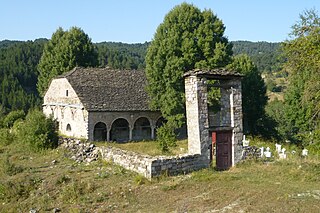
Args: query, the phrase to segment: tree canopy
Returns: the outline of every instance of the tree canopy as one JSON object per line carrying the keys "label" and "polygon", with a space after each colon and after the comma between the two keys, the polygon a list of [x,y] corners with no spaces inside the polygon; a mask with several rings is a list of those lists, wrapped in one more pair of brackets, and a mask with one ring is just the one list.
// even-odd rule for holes
{"label": "tree canopy", "polygon": [[300,19],[292,28],[292,34],[293,39],[285,42],[283,45],[283,50],[287,59],[285,64],[285,68],[289,74],[289,85],[285,97],[285,107],[286,105],[285,115],[287,122],[287,135],[297,143],[303,139],[312,138],[316,135],[320,138],[320,73],[320,33],[320,18],[315,10],[308,10],[300,15]]}
{"label": "tree canopy", "polygon": [[151,98],[151,105],[153,109],[160,109],[164,117],[170,122],[175,122],[176,126],[180,126],[183,121],[185,111],[184,102],[184,88],[183,73],[196,68],[210,68],[222,67],[230,63],[232,52],[232,47],[228,40],[224,35],[225,27],[220,19],[210,10],[206,10],[202,11],[193,5],[187,3],[183,3],[175,7],[166,15],[163,22],[159,25],[147,51],[146,60],[146,71],[148,82],[147,89]]}
{"label": "tree canopy", "polygon": [[269,98],[266,95],[266,87],[264,81],[261,76],[256,66],[247,55],[238,55],[233,58],[233,62],[227,68],[232,69],[244,75],[242,82],[242,97],[243,115],[244,133],[250,133],[255,135],[259,134],[263,134],[262,130],[264,125],[265,113],[265,107]]}
{"label": "tree canopy", "polygon": [[96,49],[87,34],[84,33],[84,31],[77,27],[73,27],[69,30],[65,31],[61,28],[58,28],[56,32],[52,36],[49,42],[45,45],[43,53],[38,66],[39,72],[38,82],[37,87],[39,92],[41,96],[43,96],[49,85],[48,85],[52,78],[63,73],[72,69],[77,66],[88,67],[92,66],[96,66],[98,62]]}

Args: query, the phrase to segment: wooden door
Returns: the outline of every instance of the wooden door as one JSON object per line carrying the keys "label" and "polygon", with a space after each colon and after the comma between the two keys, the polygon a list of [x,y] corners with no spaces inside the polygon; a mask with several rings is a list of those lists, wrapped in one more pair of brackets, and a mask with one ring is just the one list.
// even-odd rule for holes
{"label": "wooden door", "polygon": [[220,131],[216,132],[216,166],[218,170],[225,170],[231,167],[232,165],[232,131]]}

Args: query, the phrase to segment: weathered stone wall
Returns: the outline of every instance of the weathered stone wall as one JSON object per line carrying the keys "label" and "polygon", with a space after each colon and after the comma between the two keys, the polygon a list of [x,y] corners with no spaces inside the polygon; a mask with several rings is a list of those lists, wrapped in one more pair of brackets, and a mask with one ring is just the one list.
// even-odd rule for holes
{"label": "weathered stone wall", "polygon": [[139,154],[131,151],[124,150],[117,148],[109,146],[98,147],[93,144],[76,139],[72,138],[66,138],[60,137],[59,142],[60,146],[70,151],[69,157],[77,162],[89,163],[96,160],[100,157],[104,160],[110,161],[127,169],[138,173],[150,179],[164,174],[173,175],[184,174],[207,167],[207,159],[200,155],[190,155],[188,154],[176,156],[152,156]]}
{"label": "weathered stone wall", "polygon": [[56,119],[59,124],[59,130],[61,134],[68,136],[82,138],[88,138],[88,112],[84,108],[74,90],[67,80],[64,77],[59,79],[54,79],[51,83],[44,97],[43,110],[44,114],[47,116],[53,115],[53,118]]}
{"label": "weathered stone wall", "polygon": [[[219,79],[219,84],[215,85],[220,88],[221,100],[220,98],[221,108],[219,113],[213,114],[208,112],[207,99],[207,78],[211,79],[209,74],[205,77],[201,75],[190,75],[185,78],[186,108],[188,132],[188,148],[190,154],[199,154],[205,157],[210,156],[209,148],[211,141],[209,135],[209,125],[212,131],[232,130],[232,150],[231,154],[232,158],[232,165],[234,165],[241,160],[242,154],[242,139],[243,135],[242,130],[242,111],[241,88],[241,78],[223,78]],[[215,79],[214,75],[212,79]]]}
{"label": "weathered stone wall", "polygon": [[231,125],[233,128],[233,155],[234,153],[233,161],[233,165],[234,165],[242,159],[242,152],[243,148],[242,144],[243,134],[243,126],[242,101],[241,80],[239,79],[235,79],[231,81],[232,86],[231,89],[232,90],[230,95],[231,115]]}
{"label": "weathered stone wall", "polygon": [[188,131],[188,148],[189,154],[209,155],[208,149],[210,144],[209,137],[209,129],[208,131],[209,125],[208,117],[207,94],[207,90],[206,79],[202,77],[201,78],[194,76],[190,76],[185,79],[186,108],[187,121]]}
{"label": "weathered stone wall", "polygon": [[151,156],[138,154],[130,151],[122,150],[117,148],[111,147],[99,147],[103,159],[112,162],[125,168],[129,170],[134,171],[150,179],[151,178],[159,176],[162,174],[174,175],[181,174],[185,174],[197,170],[208,167],[207,163],[207,159],[200,155],[189,155],[189,154],[178,156],[159,156],[153,157]]}

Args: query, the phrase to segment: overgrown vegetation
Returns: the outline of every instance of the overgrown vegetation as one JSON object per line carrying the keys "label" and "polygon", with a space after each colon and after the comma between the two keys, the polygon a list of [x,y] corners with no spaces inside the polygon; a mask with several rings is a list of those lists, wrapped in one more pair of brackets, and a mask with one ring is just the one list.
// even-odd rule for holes
{"label": "overgrown vegetation", "polygon": [[56,148],[58,144],[58,140],[57,125],[55,121],[51,118],[46,118],[44,114],[40,111],[36,109],[29,111],[25,118],[24,111],[13,111],[8,114],[4,119],[4,124],[3,128],[0,128],[0,144],[5,146],[12,143],[19,144],[24,147],[28,147],[30,149],[34,151],[41,151],[45,149],[52,148]]}
{"label": "overgrown vegetation", "polygon": [[[173,177],[169,177],[165,175],[150,181],[141,176],[108,162],[98,161],[88,165],[72,161],[66,158],[65,150],[60,149],[48,150],[41,152],[31,152],[15,143],[8,145],[1,145],[0,166],[0,212],[27,212],[34,209],[40,212],[59,210],[64,211],[80,212],[187,212],[225,211],[223,209],[236,212],[262,212],[266,211],[281,212],[319,212],[320,189],[319,185],[320,169],[318,159],[313,157],[301,158],[298,154],[298,150],[294,145],[290,148],[297,150],[297,155],[293,155],[287,160],[277,161],[266,163],[262,161],[250,161],[241,163],[228,171],[220,172],[210,168],[184,175]],[[265,145],[275,146],[270,143]]]}

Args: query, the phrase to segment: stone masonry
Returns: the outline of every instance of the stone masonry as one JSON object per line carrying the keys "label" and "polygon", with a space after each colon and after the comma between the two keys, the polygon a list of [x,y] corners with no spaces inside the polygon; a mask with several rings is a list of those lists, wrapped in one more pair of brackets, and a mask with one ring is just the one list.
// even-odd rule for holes
{"label": "stone masonry", "polygon": [[[170,175],[183,174],[204,168],[209,167],[211,156],[211,148],[210,131],[219,131],[227,129],[232,131],[232,166],[242,159],[242,113],[241,90],[241,75],[237,73],[228,71],[223,69],[215,70],[192,70],[184,74],[185,82],[186,108],[187,117],[188,139],[188,154],[176,156],[157,156],[153,157],[119,149],[110,147],[96,147],[89,144],[83,145],[78,141],[74,143],[68,139],[65,143],[66,148],[74,152],[78,161],[88,162],[95,159],[99,152],[101,157],[105,160],[111,161],[125,168],[136,172],[150,179],[165,173]],[[93,137],[92,132],[87,130],[94,128],[94,123],[98,120],[106,123],[109,130],[113,120],[117,117],[123,117],[123,112],[116,112],[112,115],[104,111],[105,114],[99,111],[86,111],[84,106],[78,97],[73,95],[73,88],[68,86],[68,82],[63,79],[56,79],[53,81],[60,81],[66,85],[61,91],[57,88],[53,87],[48,90],[44,105],[44,111],[47,115],[52,114],[56,117],[67,118],[74,128],[68,130],[68,125],[59,130],[71,131],[79,131],[74,136],[76,137],[85,135],[90,141]],[[220,88],[221,98],[221,107],[219,115],[209,115],[208,108],[208,96],[207,91],[209,78],[220,81],[216,86]],[[129,123],[131,129],[134,122],[140,115],[136,109],[127,114]],[[150,113],[143,115],[153,121],[149,123],[154,129],[155,121],[159,115]],[[60,107],[62,112],[55,114],[56,107]],[[64,101],[62,105],[60,100],[68,96],[68,101]],[[57,97],[52,93],[57,92],[62,95]],[[82,147],[80,152],[76,152],[76,147]],[[60,113],[70,109],[72,113]],[[77,122],[83,126],[77,128]],[[215,118],[215,122],[211,122],[211,118]]]}
{"label": "stone masonry", "polygon": [[207,95],[206,78],[199,78],[195,76],[191,76],[185,79],[185,88],[187,116],[188,138],[188,148],[189,154],[193,154],[208,155],[208,148],[210,144],[209,137],[209,125],[208,116]]}
{"label": "stone masonry", "polygon": [[[241,74],[223,69],[217,69],[215,70],[192,70],[184,74],[185,79],[186,107],[188,134],[188,142],[189,154],[200,154],[205,159],[207,159],[207,167],[210,163],[210,149],[211,141],[209,135],[209,130],[214,132],[227,130],[232,132],[232,138],[231,145],[232,149],[231,153],[232,166],[242,159],[242,139],[243,135],[242,128],[242,117],[241,82]],[[221,106],[220,110],[217,114],[209,116],[207,94],[208,86],[207,84],[208,80],[215,80],[220,82],[214,86],[220,89],[221,99],[220,98]]]}

